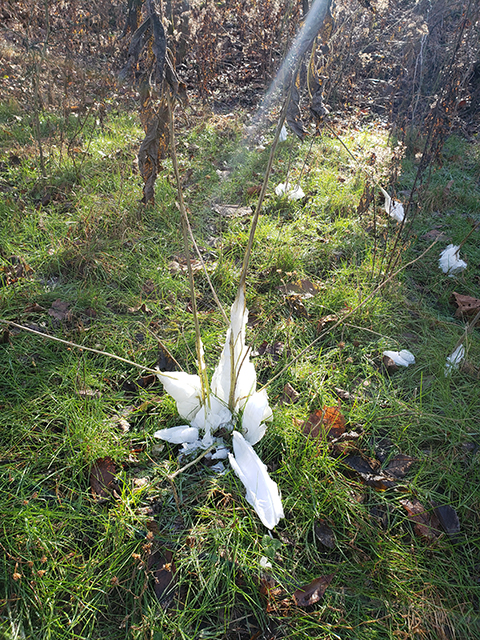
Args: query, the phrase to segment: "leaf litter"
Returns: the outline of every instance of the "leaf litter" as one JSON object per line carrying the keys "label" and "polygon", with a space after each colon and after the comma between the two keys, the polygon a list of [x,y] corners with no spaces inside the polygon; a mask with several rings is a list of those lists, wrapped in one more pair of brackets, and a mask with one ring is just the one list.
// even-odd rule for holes
{"label": "leaf litter", "polygon": [[315,579],[310,583],[304,587],[298,589],[294,592],[293,596],[297,605],[301,607],[307,607],[313,605],[323,598],[324,595],[334,576],[334,574],[329,574]]}

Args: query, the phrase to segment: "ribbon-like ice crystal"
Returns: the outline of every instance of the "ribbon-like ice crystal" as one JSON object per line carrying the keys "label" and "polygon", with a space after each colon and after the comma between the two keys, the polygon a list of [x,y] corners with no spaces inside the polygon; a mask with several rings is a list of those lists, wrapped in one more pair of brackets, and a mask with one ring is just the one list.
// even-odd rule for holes
{"label": "ribbon-like ice crystal", "polygon": [[402,223],[405,217],[403,205],[400,202],[392,200],[391,196],[381,186],[380,189],[385,198],[385,202],[384,206],[387,213],[389,215],[397,221],[397,222]]}

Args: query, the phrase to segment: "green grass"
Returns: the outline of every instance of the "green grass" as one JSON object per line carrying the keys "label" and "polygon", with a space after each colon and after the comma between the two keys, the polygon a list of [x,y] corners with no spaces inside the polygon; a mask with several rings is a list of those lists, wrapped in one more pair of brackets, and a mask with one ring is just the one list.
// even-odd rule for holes
{"label": "green grass", "polygon": [[[1,509],[0,635],[6,639],[183,639],[249,640],[253,638],[324,639],[471,638],[480,635],[479,596],[480,507],[478,438],[480,342],[476,331],[467,338],[469,368],[444,377],[444,364],[466,326],[449,299],[453,291],[480,298],[478,232],[461,249],[469,267],[459,278],[447,278],[438,269],[438,256],[446,241],[391,281],[382,292],[329,332],[268,386],[275,417],[257,451],[281,489],[285,515],[270,537],[243,496],[242,487],[231,471],[218,476],[201,462],[175,478],[175,492],[166,476],[179,467],[176,447],[154,440],[154,430],[183,422],[158,381],[145,388],[136,367],[13,329],[0,349]],[[169,264],[183,255],[171,165],[167,159],[157,182],[155,206],[140,207],[141,183],[134,160],[142,135],[134,112],[111,112],[100,127],[93,120],[78,133],[76,123],[50,115],[41,121],[47,176],[41,175],[31,122],[16,105],[1,105],[0,297],[3,318],[153,368],[160,353],[156,334],[187,371],[195,371],[194,333],[187,277]],[[277,360],[267,355],[254,358],[260,384],[266,384],[318,336],[322,318],[354,309],[375,287],[393,249],[396,230],[376,202],[377,242],[373,232],[374,207],[360,216],[356,211],[365,185],[365,170],[386,186],[394,160],[384,134],[368,129],[341,133],[356,162],[337,139],[325,134],[310,146],[291,139],[280,145],[258,229],[247,281],[247,304],[252,322],[247,331],[247,344],[282,342],[284,349]],[[229,117],[192,116],[189,125],[178,125],[178,153],[192,224],[211,277],[225,308],[233,302],[249,230],[249,218],[219,218],[213,204],[255,204],[257,196],[248,189],[261,184],[273,131],[267,129],[264,152],[242,142],[242,113]],[[418,256],[430,243],[423,235],[435,226],[459,244],[478,216],[480,162],[479,145],[451,137],[421,190],[404,264]],[[383,446],[388,460],[401,451],[417,460],[405,480],[379,492],[349,475],[342,456],[334,456],[326,443],[306,439],[299,424],[313,411],[338,404],[339,387],[352,395],[340,403],[348,428],[361,434],[350,452],[373,460]],[[405,498],[451,505],[458,513],[462,532],[454,539],[443,533],[429,541],[417,535],[400,501]],[[198,271],[194,278],[208,366],[212,371],[220,353],[226,328],[202,272]],[[107,456],[115,462],[118,481],[116,495],[102,502],[94,500],[89,486],[92,463]],[[291,597],[296,588],[327,574],[335,575],[322,600],[309,608],[296,607]],[[158,599],[154,591],[156,552],[173,554],[175,585]],[[417,363],[388,377],[381,367],[382,350],[404,348],[414,352]],[[291,203],[274,195],[274,186],[286,178],[300,180],[306,200]],[[320,292],[309,300],[285,295],[279,287],[310,278]],[[396,192],[411,186],[416,168],[414,154],[403,157]],[[334,549],[323,546],[314,530],[323,519],[336,535]],[[288,381],[301,396],[295,405],[282,405],[278,401]],[[278,592],[268,606],[260,584],[265,570]],[[58,318],[48,313],[57,299],[68,303],[68,314]],[[60,143],[62,135],[80,149],[70,153]],[[273,566],[266,571],[259,562],[265,555]],[[231,168],[227,181],[216,173]]]}

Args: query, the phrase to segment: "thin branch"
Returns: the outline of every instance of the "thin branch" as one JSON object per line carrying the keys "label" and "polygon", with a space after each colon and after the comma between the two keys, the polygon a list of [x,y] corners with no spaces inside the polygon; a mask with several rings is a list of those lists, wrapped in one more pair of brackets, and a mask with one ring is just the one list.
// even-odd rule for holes
{"label": "thin branch", "polygon": [[190,290],[192,308],[195,330],[195,341],[199,375],[201,383],[202,402],[205,406],[209,405],[209,383],[204,358],[197,307],[195,293],[193,273],[190,256],[188,236],[188,217],[183,197],[175,145],[175,135],[173,111],[173,101],[169,90],[166,90],[167,97],[170,137],[170,148],[172,161],[177,187],[178,198],[181,217],[181,224],[188,271]]}
{"label": "thin branch", "polygon": [[176,477],[188,469],[193,466],[214,449],[219,445],[213,444],[205,450],[194,460],[190,462],[183,467],[179,469],[172,474],[168,475],[167,477],[171,482]]}
{"label": "thin branch", "polygon": [[21,330],[26,331],[41,337],[64,344],[68,346],[91,352],[112,358],[133,366],[144,371],[155,374],[159,374],[157,369],[149,368],[111,353],[85,346],[69,341],[35,330],[23,325],[21,325],[12,321],[6,320],[0,318],[0,323],[13,326]]}
{"label": "thin branch", "polygon": [[425,251],[416,258],[400,268],[390,276],[379,284],[363,301],[352,310],[348,312],[333,325],[325,330],[286,365],[262,387],[259,391],[267,388],[270,384],[284,373],[298,360],[315,344],[325,337],[325,335],[340,325],[349,317],[361,308],[370,300],[396,276],[402,271],[415,263],[425,256],[433,247],[439,241],[438,237]]}

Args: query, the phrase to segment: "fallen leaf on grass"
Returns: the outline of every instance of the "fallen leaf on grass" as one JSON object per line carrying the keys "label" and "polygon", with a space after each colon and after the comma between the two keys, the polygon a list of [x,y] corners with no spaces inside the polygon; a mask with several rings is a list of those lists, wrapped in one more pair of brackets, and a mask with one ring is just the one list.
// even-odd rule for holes
{"label": "fallen leaf on grass", "polygon": [[346,457],[342,460],[343,464],[350,470],[354,472],[362,481],[366,485],[382,491],[392,487],[396,485],[397,480],[394,476],[380,470],[378,461],[374,460],[369,460],[357,455],[352,455]]}
{"label": "fallen leaf on grass", "polygon": [[271,576],[263,576],[260,580],[260,594],[267,600],[266,611],[267,613],[278,612],[279,604],[279,599],[284,599],[285,593],[283,589],[277,585]]}
{"label": "fallen leaf on grass", "polygon": [[331,528],[326,524],[325,520],[321,519],[319,521],[314,523],[314,531],[315,535],[320,542],[327,548],[334,549],[336,545],[335,535]]}
{"label": "fallen leaf on grass", "polygon": [[317,324],[316,330],[318,334],[322,332],[326,324],[330,323],[331,322],[336,322],[338,319],[337,315],[331,314],[320,318],[320,319]]}
{"label": "fallen leaf on grass", "polygon": [[480,299],[477,299],[470,296],[458,294],[457,292],[453,292],[452,297],[457,305],[458,307],[455,316],[460,318],[463,314],[468,315],[475,315],[480,309]]}
{"label": "fallen leaf on grass", "polygon": [[330,441],[341,436],[345,431],[345,419],[338,408],[334,407],[325,407],[321,410],[318,410],[310,415],[308,419],[303,425],[303,433],[308,436],[315,438],[321,435],[326,437]]}
{"label": "fallen leaf on grass", "polygon": [[330,573],[329,575],[323,576],[316,579],[306,586],[295,591],[293,595],[297,606],[304,607],[311,606],[320,600],[323,596],[326,590],[335,575]]}
{"label": "fallen leaf on grass", "polygon": [[438,505],[432,501],[434,508],[434,513],[444,530],[451,538],[455,538],[460,531],[460,522],[457,514],[454,508],[449,505]]}
{"label": "fallen leaf on grass", "polygon": [[36,303],[28,304],[26,308],[25,306],[24,312],[25,314],[34,313],[43,313],[45,310],[45,308]]}
{"label": "fallen leaf on grass", "polygon": [[113,490],[116,486],[115,480],[116,472],[115,462],[109,457],[105,457],[96,460],[91,467],[90,476],[90,485],[94,498],[108,498]]}
{"label": "fallen leaf on grass", "polygon": [[449,239],[444,232],[436,228],[434,228],[423,235],[419,238],[421,239],[429,241],[436,240],[437,238],[445,241],[449,241]]}
{"label": "fallen leaf on grass", "polygon": [[278,287],[279,291],[280,291],[286,295],[293,295],[298,296],[303,299],[307,299],[312,297],[318,294],[320,290],[319,286],[315,284],[309,279],[302,279],[294,283],[285,284]]}
{"label": "fallen leaf on grass", "polygon": [[178,370],[177,365],[172,355],[163,347],[159,345],[159,353],[157,363],[157,367],[159,371],[166,372],[172,372]]}
{"label": "fallen leaf on grass", "polygon": [[286,383],[284,387],[283,392],[279,399],[279,402],[281,405],[292,404],[296,403],[300,398],[300,394],[294,389],[290,383]]}
{"label": "fallen leaf on grass", "polygon": [[139,387],[144,388],[146,388],[157,382],[158,379],[156,375],[152,374],[151,374],[144,376],[137,379],[136,383]]}
{"label": "fallen leaf on grass", "polygon": [[144,313],[148,315],[152,314],[152,310],[150,308],[149,309],[145,303],[143,303],[139,305],[134,307],[130,307],[127,309],[128,313],[134,314],[140,312]]}
{"label": "fallen leaf on grass", "polygon": [[415,459],[411,457],[404,454],[399,454],[391,459],[389,463],[385,469],[385,472],[394,476],[399,479],[403,479],[408,472],[410,468],[416,461]]}
{"label": "fallen leaf on grass", "polygon": [[243,207],[239,205],[223,204],[213,206],[214,211],[221,216],[230,218],[247,216],[252,214],[252,208],[248,206],[249,207]]}
{"label": "fallen leaf on grass", "polygon": [[[169,262],[168,267],[171,274],[174,275],[178,273],[188,273],[188,267],[187,262],[184,257],[178,255],[175,259]],[[195,273],[202,270],[203,268],[201,261],[199,259],[191,260],[191,268],[193,273]]]}
{"label": "fallen leaf on grass", "polygon": [[278,362],[283,352],[284,346],[282,342],[277,341],[270,344],[264,341],[257,350],[251,352],[250,356],[253,358],[254,357],[265,355],[271,355],[274,362]]}
{"label": "fallen leaf on grass", "polygon": [[156,551],[148,557],[148,568],[153,573],[154,581],[154,591],[159,603],[164,604],[169,594],[169,588],[171,585],[174,578],[175,570],[175,566],[173,562],[173,553],[167,549],[163,555],[158,551]]}
{"label": "fallen leaf on grass", "polygon": [[414,524],[414,531],[418,536],[431,541],[438,537],[440,526],[439,518],[432,512],[428,512],[422,503],[414,497],[410,499],[404,499],[400,500],[400,503],[406,511],[408,519]]}
{"label": "fallen leaf on grass", "polygon": [[101,397],[101,392],[97,390],[95,390],[88,388],[81,388],[77,390],[77,394],[81,397],[88,398],[94,398]]}
{"label": "fallen leaf on grass", "polygon": [[261,185],[256,185],[254,186],[248,187],[246,190],[247,195],[249,195],[250,196],[259,194],[261,190]]}
{"label": "fallen leaf on grass", "polygon": [[348,401],[355,401],[359,399],[353,394],[349,392],[348,391],[338,387],[334,387],[334,390],[338,397],[343,400]]}
{"label": "fallen leaf on grass", "polygon": [[48,311],[48,314],[58,321],[66,321],[71,320],[72,316],[71,310],[69,312],[70,303],[58,299],[53,302],[51,307]]}

